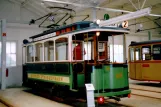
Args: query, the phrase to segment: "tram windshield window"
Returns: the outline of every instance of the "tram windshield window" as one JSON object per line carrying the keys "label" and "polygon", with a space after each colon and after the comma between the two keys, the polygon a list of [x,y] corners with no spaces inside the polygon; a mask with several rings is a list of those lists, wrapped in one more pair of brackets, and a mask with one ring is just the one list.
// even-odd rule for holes
{"label": "tram windshield window", "polygon": [[56,51],[56,60],[68,60],[68,38],[60,38],[56,40],[55,42],[56,44],[55,43]]}
{"label": "tram windshield window", "polygon": [[92,58],[92,52],[91,48],[92,49],[90,40],[89,42],[84,42],[84,47],[86,52],[85,56],[85,60],[91,60]]}
{"label": "tram windshield window", "polygon": [[151,46],[143,46],[142,49],[142,60],[151,60]]}
{"label": "tram windshield window", "polygon": [[136,57],[135,55],[136,61],[137,61],[141,59],[140,56],[140,48],[135,48],[135,53]]}
{"label": "tram windshield window", "polygon": [[53,61],[54,59],[54,41],[46,41],[44,44],[44,60],[47,61]]}
{"label": "tram windshield window", "polygon": [[27,62],[33,62],[34,60],[34,49],[33,45],[29,45],[28,47],[27,45]]}
{"label": "tram windshield window", "polygon": [[153,60],[161,60],[161,45],[153,45]]}
{"label": "tram windshield window", "polygon": [[106,59],[107,60],[108,59],[107,54],[108,54],[107,51],[107,42],[106,42],[100,41],[102,42],[98,42],[98,50],[99,56],[98,54],[99,60],[105,60]]}
{"label": "tram windshield window", "polygon": [[43,47],[42,43],[37,43],[35,46],[35,61],[43,61]]}
{"label": "tram windshield window", "polygon": [[130,61],[134,61],[134,48],[130,48]]}

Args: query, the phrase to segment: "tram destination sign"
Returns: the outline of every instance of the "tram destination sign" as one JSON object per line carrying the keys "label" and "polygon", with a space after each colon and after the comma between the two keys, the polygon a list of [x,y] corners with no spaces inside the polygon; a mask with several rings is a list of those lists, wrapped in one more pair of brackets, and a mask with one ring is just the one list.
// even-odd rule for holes
{"label": "tram destination sign", "polygon": [[65,83],[69,83],[70,79],[69,81],[69,77],[61,76],[52,75],[38,74],[29,73],[28,76],[28,78],[33,79],[37,79],[42,80],[46,81],[44,80],[48,81],[61,82]]}
{"label": "tram destination sign", "polygon": [[34,38],[33,41],[37,41],[49,38],[55,36],[56,36],[56,32],[54,32],[49,34],[36,38]]}

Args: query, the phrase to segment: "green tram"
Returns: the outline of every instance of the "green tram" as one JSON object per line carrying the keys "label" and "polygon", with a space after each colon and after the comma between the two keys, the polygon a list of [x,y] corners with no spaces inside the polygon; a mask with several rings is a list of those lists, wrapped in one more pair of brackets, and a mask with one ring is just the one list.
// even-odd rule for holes
{"label": "green tram", "polygon": [[81,95],[86,96],[85,84],[89,83],[93,84],[95,89],[94,94],[95,98],[103,98],[107,97],[110,98],[114,98],[115,100],[119,99],[123,97],[129,97],[131,92],[129,89],[128,74],[128,69],[126,63],[118,63],[109,61],[110,56],[109,51],[108,40],[109,36],[119,35],[121,36],[125,34],[129,33],[129,30],[119,27],[100,27],[96,24],[88,21],[83,22],[79,22],[58,28],[45,31],[37,35],[31,37],[29,38],[33,40],[30,42],[24,42],[23,49],[24,62],[23,67],[23,84],[28,84],[33,87],[37,87],[42,88],[47,87],[52,89],[54,93],[59,93],[59,91],[66,92],[72,91],[79,94],[76,95]]}

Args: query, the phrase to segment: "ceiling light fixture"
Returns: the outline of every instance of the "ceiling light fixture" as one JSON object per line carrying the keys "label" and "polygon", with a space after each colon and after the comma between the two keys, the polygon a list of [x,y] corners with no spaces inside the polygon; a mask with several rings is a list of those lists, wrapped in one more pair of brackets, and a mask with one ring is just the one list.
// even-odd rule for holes
{"label": "ceiling light fixture", "polygon": [[99,25],[100,27],[103,26],[107,26],[121,22],[134,19],[145,16],[149,15],[151,11],[151,8],[144,8],[146,9],[139,10],[135,12],[123,15],[113,18],[110,19],[105,21],[101,21]]}

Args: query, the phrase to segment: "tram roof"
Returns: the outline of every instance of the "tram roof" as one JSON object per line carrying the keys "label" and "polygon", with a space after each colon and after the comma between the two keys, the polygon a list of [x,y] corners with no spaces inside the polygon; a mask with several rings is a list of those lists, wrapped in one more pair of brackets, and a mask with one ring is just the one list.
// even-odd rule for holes
{"label": "tram roof", "polygon": [[78,22],[68,25],[57,28],[56,29],[54,28],[47,30],[41,33],[30,37],[32,39],[42,36],[48,34],[61,30],[66,28],[78,25],[82,25],[91,26],[89,25],[93,22],[89,21],[81,21],[83,22]]}
{"label": "tram roof", "polygon": [[78,22],[68,25],[55,29],[50,29],[43,32],[39,34],[29,37],[31,39],[37,38],[48,34],[53,33],[57,31],[61,31],[61,30],[74,26],[78,27],[74,30],[69,32],[62,33],[64,34],[69,33],[70,33],[78,31],[90,29],[95,28],[108,29],[117,30],[115,31],[120,30],[125,31],[129,31],[129,29],[127,29],[119,27],[100,27],[96,24],[92,23],[94,22],[88,21],[80,21],[82,22]]}
{"label": "tram roof", "polygon": [[141,45],[150,44],[157,43],[161,43],[161,39],[157,40],[151,40],[139,42],[130,42],[132,43],[128,46],[134,46]]}

